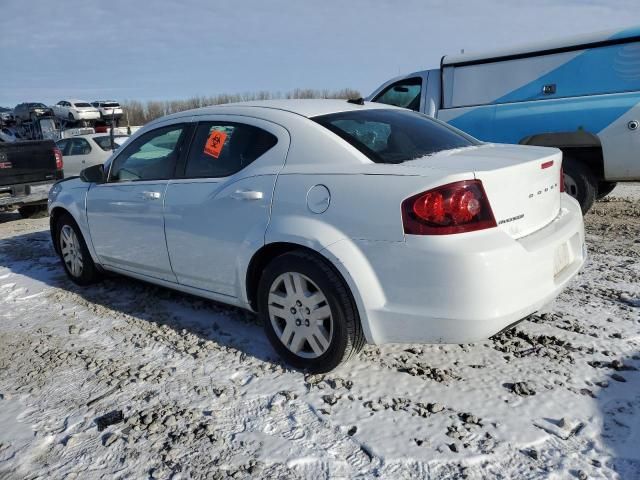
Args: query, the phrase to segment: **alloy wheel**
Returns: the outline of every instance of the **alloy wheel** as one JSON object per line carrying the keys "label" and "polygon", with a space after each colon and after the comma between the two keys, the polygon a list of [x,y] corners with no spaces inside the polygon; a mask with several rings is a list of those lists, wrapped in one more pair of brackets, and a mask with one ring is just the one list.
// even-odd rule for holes
{"label": "alloy wheel", "polygon": [[65,225],[61,228],[59,241],[61,254],[66,267],[73,277],[79,277],[82,275],[83,263],[83,258],[80,243],[74,229],[69,225]]}
{"label": "alloy wheel", "polygon": [[300,357],[310,359],[320,357],[329,349],[333,337],[334,323],[330,306],[325,295],[321,290],[311,279],[304,275],[296,272],[287,272],[278,276],[273,282],[269,291],[268,304],[269,319],[277,336],[285,347],[294,354]]}

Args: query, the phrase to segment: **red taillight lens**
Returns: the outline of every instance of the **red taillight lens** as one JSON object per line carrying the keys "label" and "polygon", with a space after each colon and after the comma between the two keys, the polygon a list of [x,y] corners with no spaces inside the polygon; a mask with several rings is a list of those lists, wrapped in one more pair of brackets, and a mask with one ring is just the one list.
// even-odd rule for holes
{"label": "red taillight lens", "polygon": [[449,184],[418,194],[403,201],[402,208],[403,227],[406,234],[421,235],[439,235],[461,233],[495,227],[497,225],[483,187],[480,180],[468,180]]}
{"label": "red taillight lens", "polygon": [[56,170],[63,170],[63,156],[61,151],[56,147],[54,147],[54,154],[56,162]]}
{"label": "red taillight lens", "polygon": [[563,169],[561,166],[560,173],[560,192],[565,192],[565,188],[564,177]]}

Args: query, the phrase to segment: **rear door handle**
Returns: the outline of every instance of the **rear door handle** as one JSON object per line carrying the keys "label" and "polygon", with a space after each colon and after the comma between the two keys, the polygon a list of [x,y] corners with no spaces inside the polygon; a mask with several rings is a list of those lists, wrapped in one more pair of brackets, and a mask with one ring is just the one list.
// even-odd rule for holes
{"label": "rear door handle", "polygon": [[148,200],[154,200],[159,199],[161,198],[161,194],[160,192],[150,191],[143,191],[141,194],[142,198]]}
{"label": "rear door handle", "polygon": [[258,191],[238,190],[231,195],[231,198],[238,200],[259,200],[263,198],[263,192]]}

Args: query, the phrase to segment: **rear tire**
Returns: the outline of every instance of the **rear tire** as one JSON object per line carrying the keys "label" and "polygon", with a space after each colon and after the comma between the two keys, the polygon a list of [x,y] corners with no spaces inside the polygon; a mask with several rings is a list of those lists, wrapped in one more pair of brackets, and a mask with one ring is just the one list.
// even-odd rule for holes
{"label": "rear tire", "polygon": [[583,215],[590,209],[595,201],[596,197],[598,183],[595,177],[588,167],[576,160],[570,157],[564,157],[563,165],[565,192],[575,198],[580,204]]}
{"label": "rear tire", "polygon": [[598,187],[597,195],[596,198],[598,199],[602,199],[613,191],[617,185],[617,182],[599,182]]}
{"label": "rear tire", "polygon": [[25,219],[33,217],[47,209],[47,205],[25,205],[17,209],[22,218],[26,218]]}
{"label": "rear tire", "polygon": [[65,271],[71,280],[75,283],[82,286],[94,283],[100,279],[101,275],[92,259],[80,230],[73,218],[68,214],[62,214],[57,221],[56,225],[54,241]]}
{"label": "rear tire", "polygon": [[304,251],[294,251],[281,255],[270,262],[263,273],[258,286],[258,310],[268,338],[274,348],[285,361],[294,367],[314,373],[324,373],[330,371],[356,354],[365,343],[358,312],[348,287],[343,280],[324,259]]}

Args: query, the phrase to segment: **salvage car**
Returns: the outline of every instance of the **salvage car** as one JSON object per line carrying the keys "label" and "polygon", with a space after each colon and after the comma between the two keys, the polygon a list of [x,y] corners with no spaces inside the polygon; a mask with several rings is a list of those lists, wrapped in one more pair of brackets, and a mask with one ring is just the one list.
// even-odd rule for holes
{"label": "salvage car", "polygon": [[[59,140],[56,143],[63,155],[65,177],[78,176],[83,169],[94,165],[102,164],[108,159],[112,152],[111,139],[110,134],[93,134],[79,135]],[[126,135],[113,135],[115,149],[119,148],[129,137]]]}
{"label": "salvage car", "polygon": [[102,119],[107,121],[112,119],[115,120],[119,120],[123,115],[123,110],[120,104],[113,100],[96,100],[91,103],[92,106],[96,108],[99,112]]}
{"label": "salvage car", "polygon": [[79,285],[91,284],[106,270],[258,312],[271,344],[290,365],[315,372],[329,371],[356,353],[366,343],[411,342],[462,343],[480,340],[508,328],[544,306],[560,293],[581,267],[586,257],[581,205],[562,190],[561,151],[552,148],[486,144],[423,114],[382,104],[333,100],[280,100],[214,106],[170,115],[147,124],[104,164],[85,169],[79,178],[58,182],[48,195],[52,240],[68,276]]}
{"label": "salvage car", "polygon": [[92,120],[96,120],[100,118],[100,112],[88,102],[81,100],[62,100],[52,107],[55,116],[61,119],[72,121],[76,121],[80,120],[85,121]]}
{"label": "salvage car", "polygon": [[42,117],[50,117],[54,116],[53,110],[42,103],[32,102],[18,104],[13,110],[13,119],[20,121],[30,121]]}

